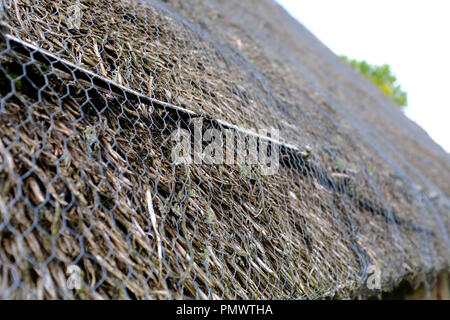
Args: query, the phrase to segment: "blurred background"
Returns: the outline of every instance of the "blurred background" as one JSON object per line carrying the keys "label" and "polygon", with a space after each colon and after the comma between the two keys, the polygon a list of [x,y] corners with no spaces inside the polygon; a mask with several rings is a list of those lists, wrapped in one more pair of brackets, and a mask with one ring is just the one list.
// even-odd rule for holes
{"label": "blurred background", "polygon": [[421,1],[415,0],[379,0],[375,1],[345,0],[275,0],[314,34],[337,55],[344,56],[353,61],[354,67],[361,68],[361,62],[367,63],[370,72],[382,70],[376,66],[389,65],[390,74],[396,78],[395,86],[401,86],[401,92],[407,93],[407,102],[403,109],[406,115],[421,126],[430,136],[448,152],[450,152],[450,97],[450,40],[450,0],[440,0]]}

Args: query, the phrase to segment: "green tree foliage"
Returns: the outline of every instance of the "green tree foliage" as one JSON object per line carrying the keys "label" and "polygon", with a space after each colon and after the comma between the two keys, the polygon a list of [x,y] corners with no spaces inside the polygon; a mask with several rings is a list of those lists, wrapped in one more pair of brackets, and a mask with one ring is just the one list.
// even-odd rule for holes
{"label": "green tree foliage", "polygon": [[381,91],[395,102],[402,108],[407,105],[407,93],[401,89],[401,86],[397,83],[397,79],[391,70],[390,66],[386,64],[382,65],[372,65],[364,61],[359,61],[350,59],[346,56],[342,56],[342,58],[374,84],[379,87]]}

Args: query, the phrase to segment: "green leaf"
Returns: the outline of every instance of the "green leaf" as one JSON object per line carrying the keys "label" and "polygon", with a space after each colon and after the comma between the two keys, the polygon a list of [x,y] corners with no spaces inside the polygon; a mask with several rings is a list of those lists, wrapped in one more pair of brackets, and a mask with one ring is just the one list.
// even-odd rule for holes
{"label": "green leaf", "polygon": [[346,56],[342,56],[340,57],[352,66],[352,67],[363,75],[370,81],[378,87],[383,93],[394,101],[398,105],[402,108],[408,105],[407,97],[407,93],[402,90],[400,84],[397,83],[397,79],[393,72],[388,64],[378,65],[372,65],[364,61],[359,61],[352,59],[350,59]]}

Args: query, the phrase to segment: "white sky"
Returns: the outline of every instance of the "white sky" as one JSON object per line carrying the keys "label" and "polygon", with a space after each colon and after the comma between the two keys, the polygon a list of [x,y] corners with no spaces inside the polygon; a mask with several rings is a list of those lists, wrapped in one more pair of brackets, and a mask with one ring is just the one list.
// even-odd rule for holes
{"label": "white sky", "polygon": [[390,65],[403,89],[407,91],[409,104],[405,112],[408,117],[416,122],[426,130],[430,136],[448,152],[450,152],[450,0],[276,0],[334,52],[339,55],[345,54],[351,58],[368,61],[373,64],[381,64],[386,63]]}

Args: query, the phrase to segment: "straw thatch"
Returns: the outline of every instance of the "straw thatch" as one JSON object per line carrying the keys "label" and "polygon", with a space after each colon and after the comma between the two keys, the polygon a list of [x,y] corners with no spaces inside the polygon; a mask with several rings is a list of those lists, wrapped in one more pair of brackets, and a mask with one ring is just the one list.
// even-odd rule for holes
{"label": "straw thatch", "polygon": [[[449,268],[449,175],[450,163],[448,155],[397,110],[393,104],[362,78],[355,73],[271,1],[140,1],[126,0],[80,1],[82,22],[79,28],[70,27],[67,17],[73,1],[8,0],[5,9],[6,36],[3,40],[1,58],[0,169],[0,296],[7,298],[258,298],[309,298],[369,296],[365,286],[367,266],[376,265],[382,272],[382,289],[388,291],[405,278],[415,284],[432,280],[435,273]],[[263,176],[257,166],[223,165],[173,165],[171,161],[172,134],[179,125],[193,132],[193,118],[203,119],[207,127],[220,127],[219,119],[239,128],[254,130],[266,127],[279,128],[284,142],[308,153],[293,153],[282,146],[279,172],[275,175]],[[82,271],[82,288],[75,291],[67,287],[67,266],[76,264]],[[21,40],[35,48],[18,50],[11,39]],[[64,68],[49,56],[68,62]],[[89,71],[100,76],[100,82],[89,76]]]}

